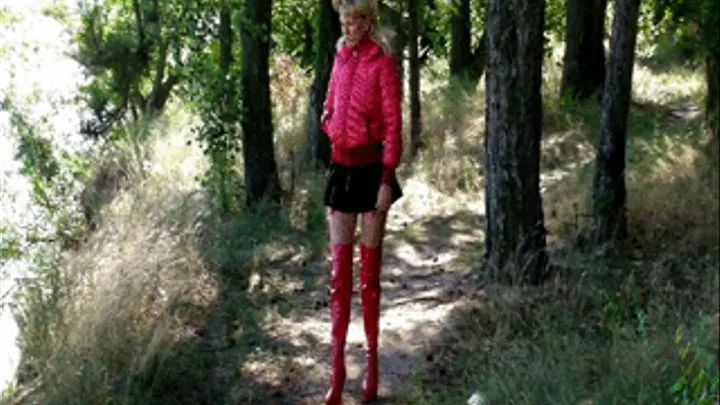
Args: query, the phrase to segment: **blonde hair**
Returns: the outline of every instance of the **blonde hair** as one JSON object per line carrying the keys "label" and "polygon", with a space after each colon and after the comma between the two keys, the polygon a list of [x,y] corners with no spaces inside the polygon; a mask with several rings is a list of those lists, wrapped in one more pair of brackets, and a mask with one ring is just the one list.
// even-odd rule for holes
{"label": "blonde hair", "polygon": [[[373,39],[387,54],[395,54],[395,48],[394,44],[395,36],[395,32],[391,29],[380,25],[380,16],[378,0],[332,0],[333,7],[340,15],[357,13],[369,16],[372,20],[370,34]],[[344,44],[344,37],[341,37],[338,43],[338,49]]]}

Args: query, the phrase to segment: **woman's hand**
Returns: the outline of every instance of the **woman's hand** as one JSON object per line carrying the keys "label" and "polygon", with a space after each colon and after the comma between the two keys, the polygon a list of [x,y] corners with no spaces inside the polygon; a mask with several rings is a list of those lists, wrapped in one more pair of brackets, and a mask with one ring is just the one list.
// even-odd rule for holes
{"label": "woman's hand", "polygon": [[390,208],[391,204],[392,192],[391,188],[389,185],[382,183],[378,191],[376,206],[376,209],[381,212],[387,212]]}

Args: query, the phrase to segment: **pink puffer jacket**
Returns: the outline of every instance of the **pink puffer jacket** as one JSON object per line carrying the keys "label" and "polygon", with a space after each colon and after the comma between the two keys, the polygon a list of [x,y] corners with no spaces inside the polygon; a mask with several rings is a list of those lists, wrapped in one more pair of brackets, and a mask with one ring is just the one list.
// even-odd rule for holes
{"label": "pink puffer jacket", "polygon": [[325,105],[326,115],[321,127],[330,138],[333,145],[333,159],[339,163],[352,166],[381,160],[386,169],[384,178],[399,165],[402,152],[402,114],[401,109],[402,93],[397,63],[395,57],[387,53],[369,36],[356,46],[342,45],[335,58]]}

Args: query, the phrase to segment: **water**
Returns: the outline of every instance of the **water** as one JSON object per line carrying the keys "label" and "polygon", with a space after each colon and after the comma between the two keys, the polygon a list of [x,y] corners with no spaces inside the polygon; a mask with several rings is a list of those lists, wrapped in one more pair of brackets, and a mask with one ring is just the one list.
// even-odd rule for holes
{"label": "water", "polygon": [[[11,15],[12,24],[6,18],[0,28],[0,103],[8,96],[28,121],[39,125],[43,136],[51,141],[55,154],[62,151],[75,152],[84,148],[83,138],[78,134],[81,110],[73,103],[79,86],[84,80],[79,65],[66,54],[71,48],[71,39],[64,26],[50,17],[43,15],[43,9],[49,5],[66,3],[74,16],[75,1],[39,0],[0,0],[0,10]],[[6,226],[20,233],[41,221],[40,210],[31,203],[31,187],[27,179],[18,172],[22,164],[16,160],[17,140],[10,126],[10,114],[0,109],[0,226]],[[18,279],[28,276],[28,263],[18,260],[5,264],[0,270],[0,393],[12,382],[20,355],[17,344],[18,329],[10,310],[11,298]]]}

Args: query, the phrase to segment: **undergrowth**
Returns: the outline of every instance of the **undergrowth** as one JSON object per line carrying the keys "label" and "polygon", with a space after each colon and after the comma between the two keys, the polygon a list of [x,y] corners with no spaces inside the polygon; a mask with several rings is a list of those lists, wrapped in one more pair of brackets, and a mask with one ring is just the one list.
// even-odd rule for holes
{"label": "undergrowth", "polygon": [[[320,177],[309,175],[297,183],[294,197],[279,212],[261,207],[230,216],[218,213],[196,180],[203,167],[201,155],[182,128],[190,117],[177,109],[149,130],[153,133],[143,145],[118,145],[99,162],[123,162],[122,189],[115,180],[97,181],[99,169],[89,176],[87,193],[96,227],[87,230],[82,242],[59,259],[46,264],[42,273],[53,277],[38,277],[22,288],[18,299],[23,359],[18,375],[19,386],[6,393],[8,402],[21,398],[27,403],[62,404],[138,403],[181,404],[213,403],[229,387],[219,387],[218,370],[226,366],[216,353],[226,346],[225,356],[240,360],[266,340],[260,335],[264,313],[274,307],[269,302],[280,293],[283,283],[274,279],[281,267],[291,260],[307,260],[321,252],[324,235],[324,211],[318,200]],[[233,319],[236,339],[227,340],[223,333],[228,317]],[[252,276],[261,278],[261,288],[251,289]],[[143,159],[127,159],[140,147]],[[300,284],[304,275],[295,274]]]}
{"label": "undergrowth", "polygon": [[[595,101],[572,103],[553,96],[553,82],[546,83],[543,158],[543,196],[555,279],[543,287],[478,285],[479,297],[465,302],[451,314],[443,331],[430,342],[427,368],[416,373],[397,403],[437,405],[467,403],[471,397],[475,404],[584,404],[715,404],[720,387],[717,352],[718,332],[720,228],[717,168],[708,168],[707,157],[702,153],[703,117],[687,102],[700,103],[702,84],[699,74],[684,68],[651,75],[642,68],[636,74],[635,101],[630,114],[628,138],[628,210],[630,238],[610,251],[590,251],[582,236],[589,223],[594,140],[599,129],[600,105]],[[680,76],[689,77],[689,85],[679,89]]]}

